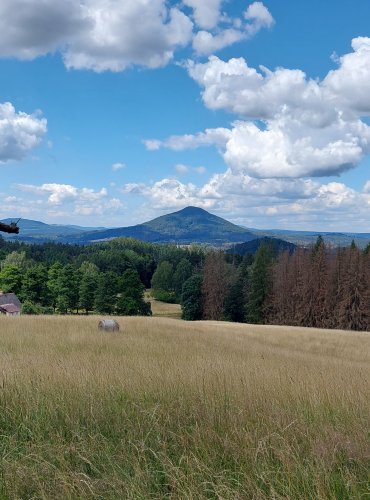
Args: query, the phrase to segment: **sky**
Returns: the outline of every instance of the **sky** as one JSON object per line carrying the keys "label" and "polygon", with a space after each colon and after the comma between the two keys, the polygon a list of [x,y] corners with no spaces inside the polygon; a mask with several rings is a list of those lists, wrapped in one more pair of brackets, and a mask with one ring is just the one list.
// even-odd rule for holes
{"label": "sky", "polygon": [[370,232],[370,2],[366,0],[269,0],[251,2],[238,0],[0,0],[0,218],[27,218],[55,224],[76,224],[84,226],[129,226],[190,206],[198,206],[238,224],[253,228],[331,231]]}

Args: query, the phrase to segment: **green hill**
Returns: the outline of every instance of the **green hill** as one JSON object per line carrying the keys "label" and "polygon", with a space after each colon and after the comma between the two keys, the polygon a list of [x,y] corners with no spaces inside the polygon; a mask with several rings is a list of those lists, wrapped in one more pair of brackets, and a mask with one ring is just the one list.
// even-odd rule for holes
{"label": "green hill", "polygon": [[110,229],[99,231],[87,232],[71,239],[71,242],[76,242],[85,243],[104,240],[119,237],[131,237],[149,242],[186,244],[197,243],[208,243],[214,245],[221,245],[229,243],[233,243],[249,241],[257,237],[255,234],[248,230],[210,213],[200,208],[189,206],[179,211],[159,217],[148,222],[131,227]]}

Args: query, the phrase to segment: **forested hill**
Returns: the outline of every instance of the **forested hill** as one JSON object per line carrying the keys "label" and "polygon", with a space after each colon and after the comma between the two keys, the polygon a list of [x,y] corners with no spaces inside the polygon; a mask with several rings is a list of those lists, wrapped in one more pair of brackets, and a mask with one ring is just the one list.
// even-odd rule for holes
{"label": "forested hill", "polygon": [[271,248],[274,256],[276,256],[281,253],[288,250],[291,255],[297,247],[297,246],[292,243],[276,238],[262,237],[254,240],[239,244],[235,245],[227,251],[227,253],[236,254],[242,256],[249,254],[254,255],[262,245],[266,245]]}
{"label": "forested hill", "polygon": [[121,228],[109,229],[101,231],[86,232],[69,239],[74,243],[87,243],[120,237],[131,237],[149,242],[186,244],[197,243],[208,243],[214,245],[249,241],[255,239],[256,235],[247,229],[236,225],[228,221],[199,208],[189,206],[177,212],[162,216],[145,223],[134,226]]}
{"label": "forested hill", "polygon": [[[19,235],[9,235],[5,234],[1,235],[8,240],[23,241],[30,243],[40,243],[52,241],[63,243],[78,244],[86,244],[103,241],[111,240],[118,237],[131,237],[142,241],[154,243],[173,243],[183,245],[197,243],[215,246],[224,246],[248,242],[266,237],[273,238],[286,241],[298,246],[311,247],[320,234],[331,247],[350,246],[353,239],[359,248],[365,248],[370,241],[370,233],[329,233],[306,231],[272,230],[251,229],[239,226],[200,208],[189,206],[179,211],[165,215],[144,223],[128,227],[108,228],[89,228],[77,226],[46,224],[41,222],[24,219],[19,220],[20,231]],[[11,219],[5,219],[1,222],[9,223]]]}

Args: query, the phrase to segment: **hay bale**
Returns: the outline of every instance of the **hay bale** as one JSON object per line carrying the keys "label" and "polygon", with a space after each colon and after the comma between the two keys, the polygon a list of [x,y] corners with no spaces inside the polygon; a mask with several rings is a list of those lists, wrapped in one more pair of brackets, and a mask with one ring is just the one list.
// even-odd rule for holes
{"label": "hay bale", "polygon": [[120,329],[118,322],[114,320],[110,319],[105,319],[100,321],[99,320],[98,329],[102,331],[119,331]]}

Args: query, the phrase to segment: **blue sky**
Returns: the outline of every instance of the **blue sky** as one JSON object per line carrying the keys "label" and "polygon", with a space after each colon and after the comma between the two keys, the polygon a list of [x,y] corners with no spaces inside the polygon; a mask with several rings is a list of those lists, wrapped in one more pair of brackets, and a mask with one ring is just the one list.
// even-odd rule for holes
{"label": "blue sky", "polygon": [[266,0],[262,2],[207,0],[62,0],[2,0],[0,7],[0,207],[0,218],[20,216],[52,223],[70,223],[88,226],[122,226],[134,224],[195,204],[239,224],[259,228],[282,228],[308,230],[370,231],[370,27],[370,5],[367,0],[298,2],[290,0]]}

